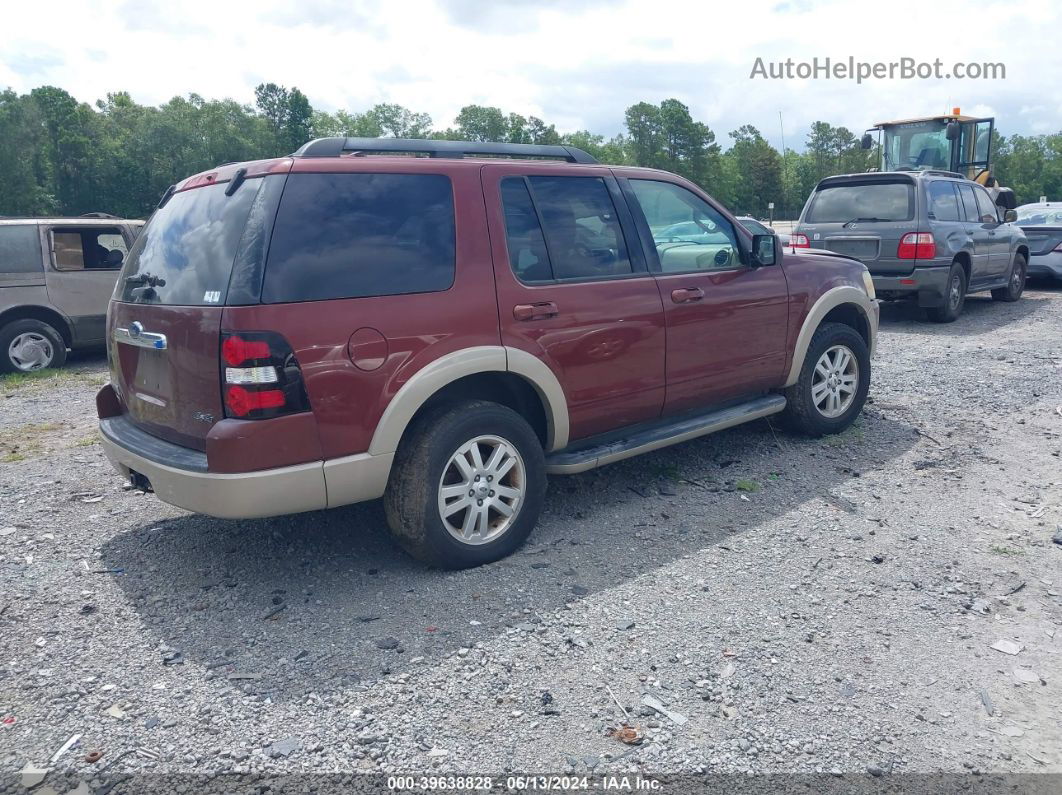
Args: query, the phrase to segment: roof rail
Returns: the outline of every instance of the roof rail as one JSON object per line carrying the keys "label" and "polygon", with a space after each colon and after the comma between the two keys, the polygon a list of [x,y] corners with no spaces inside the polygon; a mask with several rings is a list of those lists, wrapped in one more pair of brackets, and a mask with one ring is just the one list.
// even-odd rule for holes
{"label": "roof rail", "polygon": [[926,175],[943,176],[962,179],[966,179],[965,175],[955,172],[944,170],[930,169],[921,171],[921,173]]}
{"label": "roof rail", "polygon": [[439,140],[431,139],[363,138],[330,137],[312,140],[302,146],[293,155],[297,157],[337,157],[344,154],[362,155],[366,154],[393,153],[425,154],[434,158],[461,158],[467,155],[497,155],[518,158],[549,158],[562,159],[571,163],[596,164],[600,162],[583,150],[570,146]]}
{"label": "roof rail", "polygon": [[115,215],[103,212],[87,212],[79,215],[79,217],[86,218],[116,219],[120,218]]}

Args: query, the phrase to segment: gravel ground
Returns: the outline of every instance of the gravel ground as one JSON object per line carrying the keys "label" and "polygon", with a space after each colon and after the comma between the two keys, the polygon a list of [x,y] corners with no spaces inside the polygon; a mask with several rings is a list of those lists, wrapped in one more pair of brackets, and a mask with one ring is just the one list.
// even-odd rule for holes
{"label": "gravel ground", "polygon": [[[107,377],[101,357],[82,357],[48,380],[0,385],[0,786],[13,787],[26,763],[53,768],[41,791],[100,771],[175,773],[352,771],[746,773],[1062,772],[1062,544],[1051,541],[1062,519],[1062,289],[1040,287],[1012,306],[972,297],[961,320],[946,327],[923,322],[911,307],[885,306],[870,402],[858,424],[839,437],[807,441],[760,422],[596,471],[551,481],[545,514],[528,547],[503,562],[456,574],[424,569],[390,544],[378,503],[273,520],[232,522],[191,515],[124,487],[94,442],[94,391]],[[628,722],[643,743],[626,746],[611,733]],[[52,763],[48,760],[75,734],[81,740]]]}

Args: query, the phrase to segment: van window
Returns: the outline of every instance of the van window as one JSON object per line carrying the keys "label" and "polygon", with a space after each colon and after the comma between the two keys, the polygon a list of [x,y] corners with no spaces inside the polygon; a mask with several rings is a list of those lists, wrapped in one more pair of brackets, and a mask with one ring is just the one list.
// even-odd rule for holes
{"label": "van window", "polygon": [[454,282],[456,257],[454,204],[451,182],[447,176],[424,174],[339,173],[331,174],[290,174],[275,221],[266,265],[262,298],[265,303],[289,302],[446,291]]}
{"label": "van window", "polygon": [[930,182],[928,187],[929,203],[929,212],[933,214],[934,218],[939,221],[957,221],[962,220],[955,190],[952,183],[943,180]]}
{"label": "van window", "polygon": [[837,183],[824,186],[813,194],[804,223],[843,223],[861,219],[869,221],[906,221],[914,218],[914,186],[911,182],[904,180],[892,182],[870,181]]}
{"label": "van window", "polygon": [[232,196],[225,195],[228,182],[177,192],[154,214],[138,236],[127,258],[127,264],[118,282],[116,293],[120,300],[129,302],[195,306],[220,304],[225,301],[233,263],[251,208],[265,181],[283,184],[283,176],[247,179]]}
{"label": "van window", "polygon": [[24,273],[41,272],[43,268],[39,233],[37,225],[24,224],[18,225],[0,224],[0,273]]}
{"label": "van window", "polygon": [[65,271],[84,270],[114,270],[121,267],[128,253],[128,249],[120,229],[107,227],[69,228],[54,228],[51,233],[52,247],[56,269]]}

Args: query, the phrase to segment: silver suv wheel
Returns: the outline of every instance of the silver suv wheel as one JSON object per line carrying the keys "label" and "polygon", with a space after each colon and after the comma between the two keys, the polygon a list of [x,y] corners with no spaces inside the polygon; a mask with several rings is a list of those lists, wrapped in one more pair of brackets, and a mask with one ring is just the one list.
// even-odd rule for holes
{"label": "silver suv wheel", "polygon": [[838,344],[828,348],[816,363],[811,387],[812,401],[819,413],[826,418],[835,418],[845,413],[852,404],[859,388],[859,366],[856,357],[847,346]]}
{"label": "silver suv wheel", "polygon": [[29,372],[47,367],[54,358],[54,349],[50,340],[45,336],[37,332],[24,332],[15,336],[11,341],[8,348],[8,357],[18,370]]}
{"label": "silver suv wheel", "polygon": [[491,542],[506,533],[515,521],[523,502],[526,488],[526,470],[524,462],[515,446],[502,437],[486,435],[476,437],[462,445],[452,455],[443,471],[438,488],[438,510],[443,523],[450,535],[463,544],[478,545]]}

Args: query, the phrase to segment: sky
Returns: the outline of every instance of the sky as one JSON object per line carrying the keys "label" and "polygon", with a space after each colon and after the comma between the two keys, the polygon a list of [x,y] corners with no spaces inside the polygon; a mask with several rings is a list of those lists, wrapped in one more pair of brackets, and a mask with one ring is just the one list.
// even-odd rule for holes
{"label": "sky", "polygon": [[[1062,4],[1058,0],[835,2],[764,0],[679,2],[675,0],[417,0],[374,2],[351,0],[250,1],[207,0],[38,2],[7,3],[0,43],[0,85],[22,93],[41,85],[57,85],[89,104],[121,89],[143,104],[160,104],[174,96],[192,93],[253,104],[253,87],[264,81],[299,87],[318,109],[358,111],[383,101],[430,114],[437,128],[448,127],[463,104],[495,105],[507,112],[540,116],[563,132],[586,129],[609,136],[623,131],[623,111],[634,102],[678,98],[728,146],[727,132],[749,122],[774,144],[800,148],[813,120],[846,126],[857,134],[876,121],[945,112],[956,105],[966,114],[993,115],[1002,133],[1036,134],[1062,131]],[[945,73],[956,63],[1003,63],[1006,79],[799,79],[750,78],[755,62],[808,62],[815,58],[871,62],[942,60]]]}

